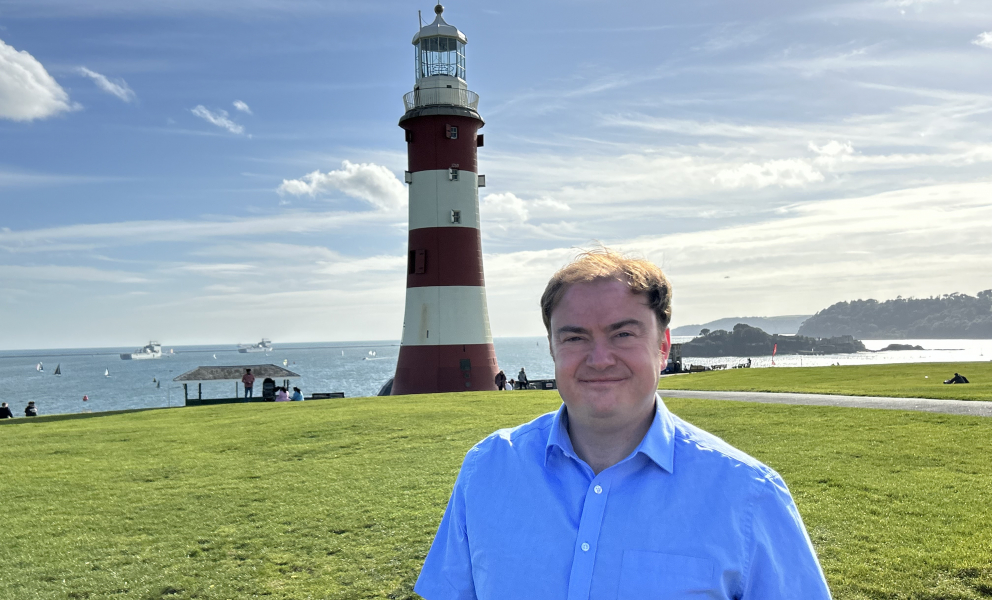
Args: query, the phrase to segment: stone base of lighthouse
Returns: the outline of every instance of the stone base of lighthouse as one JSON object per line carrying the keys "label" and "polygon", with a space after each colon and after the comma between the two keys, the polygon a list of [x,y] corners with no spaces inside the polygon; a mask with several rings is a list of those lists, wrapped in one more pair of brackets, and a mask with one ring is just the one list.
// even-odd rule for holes
{"label": "stone base of lighthouse", "polygon": [[395,395],[443,392],[495,390],[496,354],[492,344],[478,344],[454,346],[403,346],[400,351],[395,377],[391,393]]}

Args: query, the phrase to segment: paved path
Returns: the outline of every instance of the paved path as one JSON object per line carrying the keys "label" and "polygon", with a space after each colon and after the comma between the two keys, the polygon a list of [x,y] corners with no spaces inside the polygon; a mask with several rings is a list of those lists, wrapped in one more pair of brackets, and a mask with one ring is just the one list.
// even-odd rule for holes
{"label": "paved path", "polygon": [[974,401],[881,397],[852,396],[836,395],[789,393],[664,390],[660,390],[662,398],[697,398],[767,403],[832,406],[921,411],[975,416],[992,417],[992,401]]}

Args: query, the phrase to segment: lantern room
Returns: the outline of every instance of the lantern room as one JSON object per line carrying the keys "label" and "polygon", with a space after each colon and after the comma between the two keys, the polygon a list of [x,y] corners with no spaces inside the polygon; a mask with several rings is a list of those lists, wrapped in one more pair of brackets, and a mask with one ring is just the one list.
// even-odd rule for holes
{"label": "lantern room", "polygon": [[422,79],[439,76],[457,78],[465,82],[466,75],[465,47],[467,43],[467,37],[455,27],[446,23],[442,16],[443,6],[439,4],[435,6],[436,19],[431,23],[422,27],[414,37],[412,42],[416,49],[415,68],[418,85]]}
{"label": "lantern room", "polygon": [[413,91],[404,96],[405,107],[407,111],[427,106],[450,105],[469,108],[474,111],[478,104],[478,96],[467,89],[466,78],[466,36],[455,27],[447,23],[442,16],[444,8],[439,3],[435,8],[436,18],[432,23],[422,26],[411,42],[415,47],[415,70],[416,82]]}

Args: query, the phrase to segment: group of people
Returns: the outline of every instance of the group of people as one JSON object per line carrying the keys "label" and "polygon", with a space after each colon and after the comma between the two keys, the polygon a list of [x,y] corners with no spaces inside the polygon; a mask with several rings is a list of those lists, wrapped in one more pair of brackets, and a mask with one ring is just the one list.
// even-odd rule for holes
{"label": "group of people", "polygon": [[522,367],[519,372],[516,381],[513,378],[508,380],[503,370],[500,370],[495,377],[495,383],[499,391],[518,389],[527,389],[529,382],[524,368]]}
{"label": "group of people", "polygon": [[[6,401],[0,404],[0,419],[14,418],[14,416]],[[24,411],[26,417],[34,417],[39,415],[34,401],[29,401]]]}
{"label": "group of people", "polygon": [[[293,394],[289,395],[287,387],[275,387],[274,382],[271,378],[266,378],[263,382],[263,399],[268,401],[271,397],[275,402],[290,401],[303,401],[304,398],[299,387],[293,387]],[[253,397],[253,385],[256,378],[252,373],[250,368],[246,368],[242,380],[244,387],[244,397],[245,401]]]}

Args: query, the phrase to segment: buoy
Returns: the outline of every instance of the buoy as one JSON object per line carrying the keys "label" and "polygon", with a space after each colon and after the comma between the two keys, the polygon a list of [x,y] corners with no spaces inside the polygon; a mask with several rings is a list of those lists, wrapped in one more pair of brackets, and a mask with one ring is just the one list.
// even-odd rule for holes
{"label": "buoy", "polygon": [[82,399],[84,402],[87,401],[88,401],[88,396],[86,395],[84,395]]}

